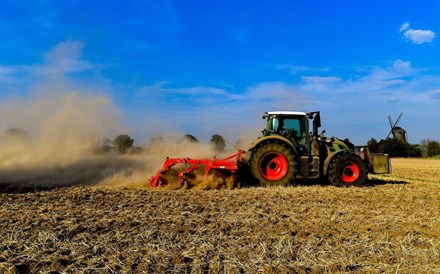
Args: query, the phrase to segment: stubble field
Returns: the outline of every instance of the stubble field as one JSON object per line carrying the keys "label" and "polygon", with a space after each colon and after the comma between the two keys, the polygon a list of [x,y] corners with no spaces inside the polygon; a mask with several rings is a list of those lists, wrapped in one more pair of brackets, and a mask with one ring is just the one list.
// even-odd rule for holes
{"label": "stubble field", "polygon": [[241,273],[320,273],[324,272],[391,273],[440,273],[440,160],[410,159],[393,159],[393,175],[371,176],[367,186],[359,188],[339,188],[317,185],[276,188],[246,188],[230,190],[193,190],[179,191],[93,186],[55,188],[50,190],[29,189],[22,193],[0,193],[0,273]]}

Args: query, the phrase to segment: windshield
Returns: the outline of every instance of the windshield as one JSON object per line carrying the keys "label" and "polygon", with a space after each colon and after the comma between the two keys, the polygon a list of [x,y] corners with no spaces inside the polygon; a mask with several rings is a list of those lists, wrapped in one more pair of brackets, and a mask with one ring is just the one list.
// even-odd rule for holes
{"label": "windshield", "polygon": [[301,121],[304,117],[290,117],[274,116],[276,117],[271,117],[268,122],[268,129],[271,131],[280,132],[282,133],[283,131],[292,130],[296,131],[298,137],[302,135],[305,129],[303,127]]}

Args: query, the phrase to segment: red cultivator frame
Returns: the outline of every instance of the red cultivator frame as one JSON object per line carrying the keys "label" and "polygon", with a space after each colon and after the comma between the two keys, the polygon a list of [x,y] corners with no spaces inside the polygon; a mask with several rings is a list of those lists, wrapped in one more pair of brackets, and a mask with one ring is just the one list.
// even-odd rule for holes
{"label": "red cultivator frame", "polygon": [[222,170],[229,170],[233,177],[238,169],[238,162],[242,161],[242,157],[245,151],[239,149],[238,152],[226,158],[220,160],[215,157],[211,159],[201,159],[179,158],[171,158],[167,157],[163,166],[156,174],[149,179],[149,185],[153,188],[161,186],[162,182],[161,174],[163,174],[176,164],[185,164],[185,170],[178,173],[178,183],[180,186],[183,185],[185,175],[190,173],[194,170],[201,165],[205,165],[205,174],[208,175],[210,171],[215,169]]}

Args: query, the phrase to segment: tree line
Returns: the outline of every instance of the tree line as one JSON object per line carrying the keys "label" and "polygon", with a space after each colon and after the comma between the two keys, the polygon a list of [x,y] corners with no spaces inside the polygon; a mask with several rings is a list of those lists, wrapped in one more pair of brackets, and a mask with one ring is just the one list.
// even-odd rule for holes
{"label": "tree line", "polygon": [[387,154],[391,157],[431,157],[440,156],[440,144],[437,140],[426,139],[422,140],[420,144],[412,144],[393,138],[382,139],[379,141],[373,138],[372,138],[366,143],[371,153],[383,153]]}
{"label": "tree line", "polygon": [[[110,139],[104,139],[103,143],[100,149],[105,152],[109,152],[110,150],[114,149],[121,154],[141,152],[143,149],[140,147],[133,147],[134,140],[129,135],[125,134],[118,135],[112,142]],[[226,146],[226,142],[222,135],[214,134],[211,138],[210,142],[211,146],[214,150],[219,152],[224,150]],[[197,138],[190,134],[185,134],[178,143],[199,143]],[[150,140],[150,144],[156,144],[164,142],[163,138],[159,136],[160,137],[155,137]]]}
{"label": "tree line", "polygon": [[[412,144],[393,138],[382,139],[378,141],[374,138],[372,138],[366,143],[371,153],[383,153],[387,154],[391,157],[440,157],[440,144],[438,141],[430,139],[423,139],[420,144]],[[113,139],[105,138],[100,142],[98,141],[96,145],[95,152],[100,153],[107,153],[114,152],[122,154],[130,154],[143,152],[144,148],[138,146],[134,146],[134,139],[127,134],[120,134]],[[4,136],[22,140],[30,140],[28,133],[24,129],[18,128],[10,128],[4,132]],[[226,144],[224,137],[219,134],[213,134],[210,140],[211,147],[216,151],[220,152],[225,150]],[[178,143],[197,143],[199,142],[197,138],[190,134],[185,134]],[[150,146],[161,142],[164,143],[164,138],[160,137],[155,137],[150,140]],[[355,147],[348,139],[342,140],[347,143],[351,149]]]}
{"label": "tree line", "polygon": [[[92,134],[84,138],[93,139],[94,152],[99,153],[109,153],[116,152],[120,154],[133,154],[142,152],[145,149],[139,146],[134,146],[134,139],[127,134],[120,134],[113,139],[105,138],[100,141],[98,136],[96,134]],[[10,128],[4,132],[3,137],[21,141],[29,142],[31,140],[27,131],[21,128]],[[214,134],[211,138],[210,142],[212,147],[216,151],[223,151],[226,146],[226,142],[222,135]],[[190,134],[185,134],[177,143],[197,143],[199,142],[197,138]],[[150,145],[152,145],[165,142],[163,138],[159,136],[160,137],[155,137],[150,140]]]}

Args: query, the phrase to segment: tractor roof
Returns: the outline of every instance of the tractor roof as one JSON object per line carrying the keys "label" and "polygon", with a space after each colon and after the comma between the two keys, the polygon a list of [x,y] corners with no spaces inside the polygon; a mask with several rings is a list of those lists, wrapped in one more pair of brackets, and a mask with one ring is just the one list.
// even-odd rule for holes
{"label": "tractor roof", "polygon": [[292,115],[304,116],[308,115],[304,112],[292,111],[270,111],[272,112],[267,112],[264,114],[271,115]]}

